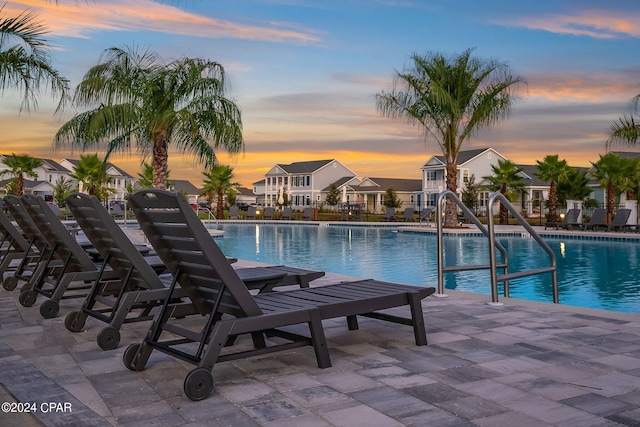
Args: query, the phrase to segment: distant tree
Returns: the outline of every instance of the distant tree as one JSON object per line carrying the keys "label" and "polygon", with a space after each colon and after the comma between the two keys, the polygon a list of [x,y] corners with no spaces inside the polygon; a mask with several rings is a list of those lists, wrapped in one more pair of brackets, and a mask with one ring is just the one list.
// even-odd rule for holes
{"label": "distant tree", "polygon": [[215,165],[217,161],[215,149],[221,148],[232,154],[240,152],[244,145],[240,110],[236,104],[225,96],[226,76],[223,66],[215,61],[185,57],[166,63],[155,53],[150,51],[139,51],[135,47],[122,49],[113,47],[104,51],[98,64],[87,72],[75,91],[73,99],[76,106],[91,108],[75,116],[60,128],[54,138],[54,146],[79,146],[84,150],[97,146],[106,146],[107,157],[116,152],[130,153],[133,146],[144,156],[150,155],[153,169],[153,187],[164,189],[170,148],[192,155],[207,168]]}
{"label": "distant tree", "polygon": [[63,106],[68,96],[68,80],[63,77],[53,68],[49,43],[45,36],[47,32],[43,23],[38,20],[38,16],[35,12],[28,10],[22,12],[15,17],[8,17],[3,14],[4,4],[0,8],[0,91],[15,88],[19,89],[23,94],[23,99],[20,111],[37,107],[37,98],[42,86],[48,87],[52,95],[61,94],[59,108]]}
{"label": "distant tree", "polygon": [[126,184],[125,189],[124,199],[127,200],[129,199],[129,195],[130,196],[136,192],[133,182],[130,182]]}
{"label": "distant tree", "polygon": [[110,193],[114,192],[114,188],[109,188],[108,184],[112,182],[113,178],[107,174],[107,163],[99,158],[97,154],[92,154],[88,155],[81,155],[80,159],[74,169],[74,171],[71,175],[78,183],[80,191],[85,192],[90,195],[96,196],[99,200],[106,201]]}
{"label": "distant tree", "polygon": [[334,207],[340,203],[341,199],[340,191],[334,183],[332,183],[329,187],[327,194],[325,198],[325,202],[330,206]]}
{"label": "distant tree", "polygon": [[227,204],[230,206],[236,205],[237,201],[237,192],[235,188],[230,188],[232,189],[229,189],[226,195]]}
{"label": "distant tree", "polygon": [[62,176],[56,180],[55,186],[53,194],[53,198],[57,206],[61,207],[65,207],[66,203],[65,198],[74,192],[74,188],[73,181],[65,178],[66,177]]}
{"label": "distant tree", "polygon": [[21,197],[24,193],[24,186],[25,176],[33,178],[37,178],[38,176],[35,170],[43,165],[43,161],[26,154],[20,155],[13,154],[3,156],[3,162],[8,169],[0,171],[0,177],[8,176],[13,178],[15,183],[15,189],[13,194]]}
{"label": "distant tree", "polygon": [[[475,131],[492,126],[507,115],[514,101],[512,89],[522,83],[523,79],[510,75],[508,64],[492,60],[485,60],[472,57],[473,49],[468,49],[461,54],[450,59],[439,53],[429,53],[423,56],[416,54],[411,55],[412,66],[403,72],[397,72],[393,90],[376,95],[377,110],[384,116],[392,118],[403,118],[423,128],[426,135],[433,138],[440,147],[446,161],[446,187],[455,194],[457,190],[457,172],[458,158],[462,145]],[[445,219],[445,226],[452,227],[457,225],[457,208],[453,200],[447,200]]]}
{"label": "distant tree", "polygon": [[398,208],[401,206],[401,202],[396,192],[393,188],[388,188],[385,193],[384,198],[383,205],[388,208]]}
{"label": "distant tree", "polygon": [[548,155],[541,161],[537,161],[537,172],[534,173],[537,177],[544,181],[549,182],[550,187],[547,204],[548,210],[548,216],[547,220],[550,222],[555,222],[558,220],[557,211],[558,202],[557,189],[557,183],[566,179],[570,169],[565,159],[559,160],[559,155]]}
{"label": "distant tree", "polygon": [[205,178],[203,185],[203,190],[200,195],[205,196],[209,200],[213,201],[214,197],[217,198],[216,205],[216,212],[215,214],[217,218],[224,218],[224,195],[234,188],[240,185],[239,183],[233,181],[234,176],[233,167],[226,165],[222,165],[216,164],[210,168],[208,172],[202,172]]}
{"label": "distant tree", "polygon": [[[138,175],[139,179],[137,184],[142,188],[153,188],[153,166],[150,164],[145,162],[142,166],[142,171]],[[173,182],[169,178],[170,170],[165,171],[165,189],[171,188],[173,186]]]}
{"label": "distant tree", "polygon": [[[515,201],[519,195],[523,192],[525,187],[523,178],[521,174],[521,170],[514,163],[509,160],[502,160],[498,159],[498,165],[491,165],[493,175],[483,177],[484,180],[488,181],[487,188],[491,191],[496,191],[501,193],[510,201]],[[508,208],[501,202],[500,209],[500,219],[499,223],[504,225],[508,224]],[[492,214],[489,211],[488,215]]]}
{"label": "distant tree", "polygon": [[604,155],[600,155],[600,159],[596,162],[591,162],[593,167],[590,172],[593,177],[597,179],[601,186],[605,189],[606,196],[606,206],[609,219],[616,213],[616,202],[617,196],[630,187],[632,177],[634,177],[640,172],[640,163],[637,159],[625,158],[613,152],[610,152]]}
{"label": "distant tree", "polygon": [[610,135],[606,145],[609,145],[615,142],[621,142],[630,145],[635,145],[640,139],[640,93],[632,99],[633,110],[637,113],[635,118],[633,114],[624,115],[610,126]]}
{"label": "distant tree", "polygon": [[572,200],[585,201],[593,191],[588,184],[589,180],[588,172],[574,167],[569,167],[566,177],[557,184],[557,190],[558,202],[563,205],[566,204],[567,200]]}
{"label": "distant tree", "polygon": [[468,179],[462,192],[462,203],[475,213],[478,205],[478,201],[482,186],[478,183],[475,182],[475,175],[471,174]]}

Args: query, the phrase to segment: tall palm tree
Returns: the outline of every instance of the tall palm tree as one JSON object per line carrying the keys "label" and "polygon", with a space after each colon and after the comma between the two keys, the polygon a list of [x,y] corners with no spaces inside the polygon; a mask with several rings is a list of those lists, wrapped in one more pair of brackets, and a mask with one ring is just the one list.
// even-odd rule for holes
{"label": "tall palm tree", "polygon": [[107,163],[99,158],[97,154],[92,154],[88,155],[81,155],[80,159],[74,169],[74,171],[70,176],[83,186],[78,190],[85,192],[90,195],[94,195],[101,200],[105,200],[114,189],[108,188],[108,184],[114,179],[106,173],[107,169]]}
{"label": "tall palm tree", "polygon": [[36,179],[39,175],[34,170],[43,165],[43,161],[26,154],[20,155],[13,154],[9,156],[3,156],[3,162],[8,169],[1,171],[0,176],[10,176],[14,178],[15,184],[15,195],[22,196],[24,193],[24,187],[25,175]]}
{"label": "tall palm tree", "polygon": [[[484,180],[488,181],[487,188],[491,191],[497,191],[504,195],[508,200],[513,201],[517,199],[518,195],[524,191],[525,187],[524,180],[521,174],[521,170],[511,161],[498,159],[498,165],[491,165],[493,175],[483,177]],[[500,219],[499,223],[504,225],[508,224],[508,210],[506,206],[501,203],[500,208]],[[493,213],[488,212],[488,216]]]}
{"label": "tall palm tree", "polygon": [[[397,72],[394,82],[394,88],[389,92],[382,92],[376,95],[377,110],[385,117],[406,119],[409,123],[423,127],[426,136],[433,138],[441,149],[446,161],[446,188],[455,193],[457,189],[457,171],[458,157],[462,144],[476,131],[482,128],[491,127],[508,114],[515,99],[512,90],[523,81],[520,77],[512,76],[506,63],[472,57],[472,49],[468,49],[458,56],[448,59],[441,54],[432,52],[422,56],[414,53],[411,57],[413,65],[403,72]],[[446,207],[445,226],[456,226],[456,210],[454,202],[449,200]]]}
{"label": "tall palm tree", "polygon": [[548,155],[541,161],[536,161],[537,165],[537,170],[534,174],[543,181],[549,182],[550,187],[547,204],[548,210],[548,216],[547,221],[552,222],[557,222],[558,218],[557,213],[558,202],[557,187],[558,182],[565,180],[570,172],[570,168],[565,159],[559,161],[559,155]]}
{"label": "tall palm tree", "polygon": [[61,95],[59,109],[63,106],[69,92],[68,80],[63,77],[54,69],[49,52],[50,48],[45,37],[46,32],[45,27],[38,19],[38,15],[32,11],[26,10],[15,17],[7,17],[2,14],[4,9],[4,4],[0,9],[0,90],[17,88],[23,95],[21,111],[37,107],[37,97],[42,86],[48,87],[52,95]]}
{"label": "tall palm tree", "polygon": [[604,155],[600,155],[600,159],[596,162],[591,162],[593,167],[590,172],[592,176],[596,178],[602,187],[605,188],[606,198],[606,207],[609,220],[612,218],[616,210],[616,197],[621,193],[631,188],[634,180],[640,172],[640,162],[636,159],[626,158],[612,152],[610,152]]}
{"label": "tall palm tree", "polygon": [[557,187],[557,191],[558,201],[565,204],[567,200],[573,200],[586,201],[589,196],[592,192],[592,189],[589,185],[589,176],[587,171],[574,167],[569,167],[569,171],[564,179],[558,182]]}
{"label": "tall palm tree", "polygon": [[224,214],[224,195],[235,187],[239,186],[239,184],[231,181],[234,179],[233,167],[226,165],[222,165],[216,164],[210,168],[207,172],[202,172],[205,178],[201,195],[206,197],[209,203],[215,198],[217,199],[216,206],[216,218],[223,218]]}
{"label": "tall palm tree", "polygon": [[[631,113],[620,118],[610,126],[610,135],[606,145],[610,145],[614,142],[621,142],[626,143],[629,145],[635,145],[640,139],[640,113],[636,119]],[[640,94],[637,94],[632,100],[633,107],[636,112],[640,112]]]}
{"label": "tall palm tree", "polygon": [[[139,180],[138,181],[139,186],[143,188],[153,188],[153,166],[148,163],[143,163],[143,167],[142,172],[138,173]],[[167,170],[165,174],[165,189],[169,188],[174,184],[169,180],[170,170]]]}
{"label": "tall palm tree", "polygon": [[208,168],[216,163],[215,149],[221,147],[231,153],[239,153],[243,147],[241,116],[238,106],[225,96],[226,81],[224,68],[219,63],[203,59],[181,58],[166,64],[154,53],[147,50],[139,52],[135,47],[123,49],[114,47],[105,50],[98,64],[90,69],[76,89],[73,99],[77,106],[92,108],[74,117],[59,129],[54,139],[54,146],[79,146],[85,149],[98,146],[106,148],[107,159],[112,152],[130,153],[133,146],[145,156],[151,156],[153,169],[153,187],[165,189],[169,146],[193,155]]}

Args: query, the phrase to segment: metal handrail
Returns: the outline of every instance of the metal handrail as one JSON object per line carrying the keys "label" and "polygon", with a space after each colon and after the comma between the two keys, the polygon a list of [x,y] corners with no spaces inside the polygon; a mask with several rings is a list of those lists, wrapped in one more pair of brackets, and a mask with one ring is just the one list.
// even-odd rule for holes
{"label": "metal handrail", "polygon": [[[436,204],[437,245],[438,261],[438,296],[445,296],[444,291],[444,272],[455,272],[485,269],[490,269],[494,272],[496,268],[501,268],[506,276],[508,273],[508,254],[505,248],[501,244],[490,237],[489,231],[469,208],[460,201],[456,194],[449,190],[446,190],[439,193]],[[460,266],[444,266],[443,222],[443,203],[446,197],[451,200],[462,210],[464,216],[474,223],[477,227],[490,241],[490,245],[492,249],[492,258],[493,262],[488,264]],[[504,261],[498,265],[495,261],[495,249],[496,247],[502,255]],[[492,287],[492,302],[498,302],[497,289],[494,295]],[[508,281],[505,281],[505,288],[508,288]]]}
{"label": "metal handrail", "polygon": [[[551,273],[552,283],[553,302],[558,303],[559,301],[557,277],[556,260],[555,254],[552,250],[521,215],[517,211],[504,195],[500,193],[492,193],[489,197],[487,205],[488,217],[487,224],[490,242],[489,246],[491,269],[491,277],[492,295],[496,295],[494,302],[497,302],[497,284],[499,281],[504,282],[505,297],[509,297],[508,280],[511,279],[546,273]],[[494,245],[495,241],[494,218],[491,214],[494,203],[496,199],[505,206],[517,221],[521,225],[526,229],[529,234],[549,256],[550,266],[546,267],[508,274],[506,273],[500,276],[497,275]]]}
{"label": "metal handrail", "polygon": [[207,222],[208,221],[212,221],[213,219],[216,229],[220,228],[219,227],[219,221],[216,217],[214,213],[208,208],[204,208],[199,206],[196,209],[196,213],[198,214],[200,210],[202,210],[206,212],[208,216]]}
{"label": "metal handrail", "polygon": [[[502,193],[491,193],[487,205],[488,218],[486,227],[478,219],[472,211],[461,202],[455,193],[445,190],[438,195],[436,207],[438,264],[438,294],[444,296],[444,273],[481,269],[490,269],[492,302],[498,304],[498,282],[503,282],[504,297],[509,297],[509,280],[538,274],[551,273],[552,277],[553,303],[559,303],[555,253],[522,216],[518,213]],[[465,217],[475,224],[478,228],[489,240],[489,264],[485,265],[453,266],[444,267],[443,232],[443,202],[445,198],[452,200],[460,209]],[[519,223],[549,256],[550,266],[518,272],[509,273],[508,268],[509,260],[507,251],[495,238],[495,230],[493,213],[493,205],[496,199],[505,206]],[[498,263],[496,259],[496,248],[500,253],[504,262]],[[498,275],[498,269],[502,269],[503,274]]]}

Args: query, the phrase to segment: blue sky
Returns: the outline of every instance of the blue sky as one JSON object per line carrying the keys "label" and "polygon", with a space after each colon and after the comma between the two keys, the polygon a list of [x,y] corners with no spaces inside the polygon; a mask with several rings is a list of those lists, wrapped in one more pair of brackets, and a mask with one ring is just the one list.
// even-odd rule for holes
{"label": "blue sky", "polygon": [[[558,154],[572,165],[586,166],[604,152],[609,124],[618,117],[631,111],[629,100],[640,92],[640,3],[635,0],[601,2],[592,0],[519,2],[507,0],[466,1],[308,0],[235,1],[193,0],[155,2],[150,0],[98,0],[94,2],[23,0],[6,2],[5,17],[27,8],[35,9],[49,29],[57,68],[76,85],[88,69],[95,64],[104,48],[136,44],[157,51],[166,61],[184,56],[208,58],[224,65],[231,83],[228,95],[237,101],[243,112],[245,153],[231,158],[220,152],[220,161],[234,166],[237,180],[246,185],[258,180],[275,163],[337,158],[361,176],[420,178],[420,166],[433,154],[439,154],[439,148],[417,128],[381,117],[375,110],[374,94],[390,88],[395,70],[401,70],[412,53],[440,52],[452,56],[472,47],[476,56],[508,62],[512,72],[528,81],[508,119],[471,139],[464,148],[492,147],[516,162],[533,163],[548,154]],[[18,114],[20,94],[5,90],[0,103],[0,153],[28,153],[47,158],[79,157],[79,152],[51,151],[51,141],[58,127],[74,112],[70,109],[61,117],[53,117],[54,103],[44,95],[36,112]],[[177,153],[170,153],[170,168],[173,179],[188,179],[199,186],[201,168]],[[112,160],[134,175],[140,170],[140,156]]]}

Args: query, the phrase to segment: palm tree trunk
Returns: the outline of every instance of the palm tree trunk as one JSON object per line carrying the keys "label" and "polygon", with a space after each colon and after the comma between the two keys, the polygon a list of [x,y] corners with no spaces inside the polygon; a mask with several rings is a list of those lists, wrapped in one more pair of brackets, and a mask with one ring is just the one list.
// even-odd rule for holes
{"label": "palm tree trunk", "polygon": [[24,176],[21,174],[19,174],[16,179],[16,195],[18,196],[22,196],[24,192]]}
{"label": "palm tree trunk", "polygon": [[548,207],[549,211],[548,216],[548,222],[557,222],[557,195],[556,184],[554,181],[550,181],[550,186],[548,202]]}
{"label": "palm tree trunk", "polygon": [[[457,166],[456,162],[452,161],[448,161],[446,168],[446,188],[450,191],[455,194],[457,193]],[[457,226],[457,206],[453,200],[447,198],[446,201],[444,227],[453,227]]]}
{"label": "palm tree trunk", "polygon": [[218,191],[217,196],[216,217],[219,219],[223,218],[224,214],[224,204],[223,193],[222,191]]}
{"label": "palm tree trunk", "polygon": [[153,168],[153,187],[157,189],[166,189],[166,173],[168,166],[168,147],[166,138],[162,134],[156,142],[154,139],[153,156],[152,160]]}
{"label": "palm tree trunk", "polygon": [[610,182],[607,186],[606,198],[607,208],[607,223],[611,223],[611,221],[615,213],[615,192],[613,184]]}

